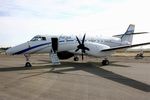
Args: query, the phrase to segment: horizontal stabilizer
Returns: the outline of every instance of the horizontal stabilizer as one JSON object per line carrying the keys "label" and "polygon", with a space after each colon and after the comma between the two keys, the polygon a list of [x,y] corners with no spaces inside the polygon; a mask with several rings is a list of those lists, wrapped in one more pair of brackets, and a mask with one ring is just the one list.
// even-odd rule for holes
{"label": "horizontal stabilizer", "polygon": [[[134,35],[143,34],[150,33],[148,32],[135,32],[137,33],[125,34],[128,35]],[[115,35],[112,37],[120,37],[124,34],[120,34],[119,35]]]}
{"label": "horizontal stabilizer", "polygon": [[149,45],[150,43],[150,42],[148,42],[146,43],[137,44],[133,45],[121,46],[111,48],[107,49],[100,50],[102,51],[100,52],[111,51],[122,49],[134,47],[146,45]]}

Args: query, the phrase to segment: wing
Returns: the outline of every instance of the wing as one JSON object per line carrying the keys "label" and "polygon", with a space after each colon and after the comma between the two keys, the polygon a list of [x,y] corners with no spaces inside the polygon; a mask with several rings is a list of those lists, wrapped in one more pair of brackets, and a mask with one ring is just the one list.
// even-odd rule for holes
{"label": "wing", "polygon": [[131,45],[123,46],[113,47],[108,49],[104,49],[100,51],[102,52],[109,51],[114,51],[115,50],[128,48],[135,47],[139,46],[148,45],[150,44],[150,42],[145,43],[137,44]]}

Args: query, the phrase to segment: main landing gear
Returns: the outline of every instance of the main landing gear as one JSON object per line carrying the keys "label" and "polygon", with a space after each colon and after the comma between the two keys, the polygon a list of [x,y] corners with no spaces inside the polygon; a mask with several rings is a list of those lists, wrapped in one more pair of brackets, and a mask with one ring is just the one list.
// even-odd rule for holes
{"label": "main landing gear", "polygon": [[79,61],[79,57],[75,56],[74,59],[74,61]]}
{"label": "main landing gear", "polygon": [[103,61],[102,59],[102,65],[109,65],[109,61],[106,57]]}
{"label": "main landing gear", "polygon": [[25,58],[26,58],[26,62],[25,67],[32,67],[32,66],[29,60],[31,56],[28,54],[24,54]]}

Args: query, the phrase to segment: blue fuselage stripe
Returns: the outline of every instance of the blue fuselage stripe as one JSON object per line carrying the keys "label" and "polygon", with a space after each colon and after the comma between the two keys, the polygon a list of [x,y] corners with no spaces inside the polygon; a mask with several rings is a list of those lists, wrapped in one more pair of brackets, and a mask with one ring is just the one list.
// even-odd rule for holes
{"label": "blue fuselage stripe", "polygon": [[[24,49],[13,54],[13,55],[22,54],[33,49],[43,46],[50,44],[52,43],[50,42],[41,44],[31,47]],[[66,42],[63,40],[58,41],[61,43],[62,43]],[[75,41],[73,40],[67,40],[70,41]]]}
{"label": "blue fuselage stripe", "polygon": [[31,47],[25,49],[17,52],[15,53],[14,54],[14,55],[19,54],[20,54],[24,53],[28,51],[36,48],[39,47],[46,45],[51,44],[51,42],[47,42],[49,43],[46,43],[38,45]]}

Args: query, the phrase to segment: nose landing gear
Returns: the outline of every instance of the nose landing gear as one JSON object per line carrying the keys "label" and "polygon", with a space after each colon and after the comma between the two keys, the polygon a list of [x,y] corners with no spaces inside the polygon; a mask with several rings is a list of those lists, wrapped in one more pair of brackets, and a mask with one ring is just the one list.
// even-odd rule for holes
{"label": "nose landing gear", "polygon": [[32,66],[30,62],[26,62],[25,67],[32,67]]}
{"label": "nose landing gear", "polygon": [[31,56],[28,54],[24,54],[25,58],[26,58],[26,62],[25,67],[32,67],[32,66],[29,60]]}

